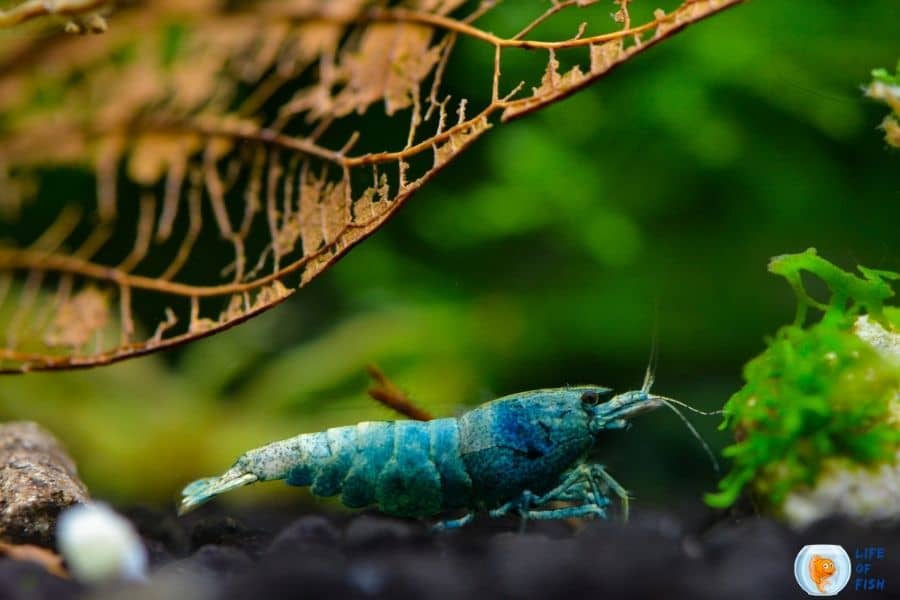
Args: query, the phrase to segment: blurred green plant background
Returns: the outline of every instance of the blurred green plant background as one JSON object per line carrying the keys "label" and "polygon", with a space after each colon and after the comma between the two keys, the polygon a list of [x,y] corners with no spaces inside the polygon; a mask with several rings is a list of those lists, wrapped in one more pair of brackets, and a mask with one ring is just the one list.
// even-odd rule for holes
{"label": "blurred green plant background", "polygon": [[[176,351],[93,370],[63,374],[32,374],[0,380],[0,419],[33,418],[55,431],[69,447],[94,495],[118,502],[169,503],[187,480],[223,470],[243,450],[302,432],[393,415],[367,397],[364,364],[375,363],[422,406],[439,415],[453,415],[495,396],[533,388],[592,382],[622,389],[640,386],[657,317],[661,350],[656,390],[704,409],[719,408],[741,385],[741,366],[763,349],[763,338],[793,317],[793,296],[788,286],[765,271],[769,256],[815,246],[821,255],[844,267],[900,268],[898,157],[877,129],[885,109],[861,94],[873,68],[894,66],[899,55],[900,5],[894,0],[854,4],[756,0],[704,22],[636,59],[597,85],[528,118],[498,128],[451,165],[387,225],[285,304],[236,328]],[[660,412],[640,418],[631,431],[611,433],[598,450],[601,460],[634,495],[639,506],[699,502],[702,492],[713,490],[717,479],[697,443],[673,415]],[[465,45],[448,73],[447,86],[490,70],[491,55]],[[306,496],[272,483],[225,500],[248,503],[277,493],[284,500]],[[729,443],[716,417],[691,417],[716,449]],[[522,22],[512,1],[485,28],[500,30]],[[515,82],[517,68],[533,68],[528,61],[506,67],[504,79]],[[570,31],[544,28],[537,37],[565,37]]]}

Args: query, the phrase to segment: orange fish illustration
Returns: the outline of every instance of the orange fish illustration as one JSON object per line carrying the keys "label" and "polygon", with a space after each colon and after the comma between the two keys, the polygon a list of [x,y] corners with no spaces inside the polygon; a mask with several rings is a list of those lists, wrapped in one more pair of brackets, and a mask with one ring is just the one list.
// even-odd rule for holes
{"label": "orange fish illustration", "polygon": [[835,565],[832,560],[818,555],[813,555],[809,562],[809,569],[811,578],[821,593],[826,593],[825,586],[828,582],[827,580],[835,573]]}

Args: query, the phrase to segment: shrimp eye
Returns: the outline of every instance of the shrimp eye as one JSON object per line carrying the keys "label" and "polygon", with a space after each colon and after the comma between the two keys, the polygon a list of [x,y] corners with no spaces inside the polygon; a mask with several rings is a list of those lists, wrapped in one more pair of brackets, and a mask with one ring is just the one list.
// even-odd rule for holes
{"label": "shrimp eye", "polygon": [[581,397],[582,402],[588,405],[597,405],[600,400],[599,394],[593,390],[588,390],[583,393]]}

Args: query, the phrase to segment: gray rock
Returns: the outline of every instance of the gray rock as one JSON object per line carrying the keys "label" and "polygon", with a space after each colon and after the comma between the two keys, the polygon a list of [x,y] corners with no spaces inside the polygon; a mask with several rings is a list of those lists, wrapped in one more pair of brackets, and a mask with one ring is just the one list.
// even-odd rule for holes
{"label": "gray rock", "polygon": [[49,432],[32,422],[12,422],[0,425],[0,538],[14,543],[30,543],[53,548],[57,516],[61,510],[75,503],[84,503],[90,499],[85,485],[79,480],[74,462],[66,453],[62,446]]}

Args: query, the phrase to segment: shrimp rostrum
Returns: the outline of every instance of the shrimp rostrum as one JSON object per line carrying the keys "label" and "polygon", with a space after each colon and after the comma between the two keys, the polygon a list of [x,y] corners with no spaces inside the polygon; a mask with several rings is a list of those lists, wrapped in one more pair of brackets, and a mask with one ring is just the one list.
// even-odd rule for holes
{"label": "shrimp rostrum", "polygon": [[589,452],[603,431],[628,428],[630,418],[666,405],[684,418],[672,404],[687,405],[649,392],[653,377],[649,373],[642,389],[615,395],[608,387],[586,386],[535,390],[506,396],[479,406],[457,417],[424,421],[404,420],[362,423],[300,435],[246,452],[222,475],[193,482],[184,489],[180,512],[188,512],[215,496],[258,481],[283,480],[294,486],[310,486],[312,494],[325,497],[339,495],[341,503],[352,508],[374,506],[386,514],[405,517],[445,517],[454,513],[464,516],[439,522],[437,528],[455,528],[467,523],[481,510],[493,517],[516,514],[524,520],[606,516],[611,493],[622,499],[625,517],[628,509],[628,494],[601,465],[588,461]]}

